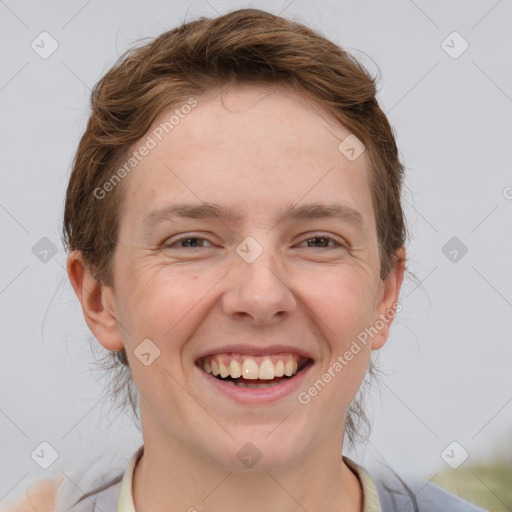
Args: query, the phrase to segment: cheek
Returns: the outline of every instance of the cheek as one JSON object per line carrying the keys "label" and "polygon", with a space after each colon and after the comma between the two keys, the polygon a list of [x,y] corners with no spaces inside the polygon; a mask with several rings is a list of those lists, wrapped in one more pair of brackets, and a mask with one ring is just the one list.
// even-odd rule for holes
{"label": "cheek", "polygon": [[124,324],[127,328],[123,333],[123,340],[136,366],[142,366],[134,358],[134,352],[144,339],[149,339],[158,347],[159,356],[153,364],[160,369],[165,369],[180,379],[189,372],[194,363],[190,355],[190,346],[188,342],[215,306],[218,296],[215,292],[227,270],[221,267],[202,271],[192,270],[185,265],[181,267],[162,263],[145,262],[132,267],[127,274],[130,278],[125,281],[122,312]]}
{"label": "cheek", "polygon": [[152,339],[164,350],[169,341],[176,338],[178,333],[186,328],[194,314],[195,310],[200,308],[201,302],[213,284],[207,277],[198,280],[200,274],[192,274],[188,272],[171,271],[166,265],[151,266],[149,264],[130,269],[125,273],[128,277],[120,288],[121,305],[120,310],[120,317],[126,327],[127,333],[126,342],[130,345],[136,344],[146,337]]}
{"label": "cheek", "polygon": [[326,348],[325,357],[319,362],[321,369],[320,382],[316,380],[315,389],[310,390],[312,394],[323,395],[317,403],[338,412],[351,402],[355,395],[367,370],[371,351],[370,344],[361,342],[359,337],[372,322],[373,314],[373,294],[372,281],[368,273],[348,266],[326,274],[316,273],[314,282],[315,286],[310,288],[308,305],[315,314],[317,325]]}
{"label": "cheek", "polygon": [[[155,405],[164,401],[172,409],[182,407],[182,390],[179,382],[183,382],[183,373],[181,352],[184,344],[190,337],[204,315],[205,296],[215,281],[197,274],[172,271],[167,267],[146,265],[127,273],[128,277],[122,288],[121,320],[126,328],[122,333],[134,380],[141,397],[146,403]],[[145,353],[149,353],[150,364],[146,366],[140,356]]]}
{"label": "cheek", "polygon": [[156,336],[163,338],[169,332],[179,327],[181,322],[186,321],[187,316],[193,310],[195,305],[204,293],[199,287],[193,285],[187,280],[180,279],[180,275],[166,276],[162,274],[147,282],[134,297],[132,310],[136,316],[141,328],[150,329]]}
{"label": "cheek", "polygon": [[319,321],[317,323],[322,327],[322,331],[331,343],[331,347],[343,350],[344,346],[359,334],[372,320],[374,313],[374,286],[369,274],[352,266],[349,265],[323,272],[313,271],[308,274],[304,273],[297,277],[298,287],[306,305],[314,312]]}

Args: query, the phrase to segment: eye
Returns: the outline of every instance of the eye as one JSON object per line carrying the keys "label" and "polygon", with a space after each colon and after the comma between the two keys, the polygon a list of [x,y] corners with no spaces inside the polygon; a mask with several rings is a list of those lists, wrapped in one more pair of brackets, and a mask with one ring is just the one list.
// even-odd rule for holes
{"label": "eye", "polygon": [[345,247],[345,245],[340,242],[332,237],[322,234],[314,234],[314,235],[304,240],[301,244],[306,243],[308,248],[334,248]]}
{"label": "eye", "polygon": [[171,241],[165,244],[165,248],[183,248],[187,249],[192,248],[198,248],[205,247],[204,243],[212,245],[205,238],[192,236],[182,237]]}

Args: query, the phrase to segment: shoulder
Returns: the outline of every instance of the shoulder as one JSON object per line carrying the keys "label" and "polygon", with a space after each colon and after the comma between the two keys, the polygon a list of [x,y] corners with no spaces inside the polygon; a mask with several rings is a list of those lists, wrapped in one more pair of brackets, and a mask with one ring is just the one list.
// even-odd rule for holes
{"label": "shoulder", "polygon": [[62,483],[63,478],[57,478],[53,479],[45,478],[35,482],[28,487],[25,497],[17,500],[7,505],[3,505],[2,512],[52,512],[54,509],[56,496],[59,488]]}
{"label": "shoulder", "polygon": [[441,510],[448,510],[452,512],[485,512],[483,509],[456,496],[430,482],[415,478],[403,478],[388,468],[387,470],[380,470],[371,474],[381,502],[382,512],[393,512],[398,509],[404,512],[437,512]]}
{"label": "shoulder", "polygon": [[40,479],[28,484],[25,495],[18,499],[8,504],[0,506],[0,512],[92,512],[97,509],[106,512],[115,511],[120,493],[123,469],[118,467],[108,469],[100,464],[94,464],[88,468],[74,471],[62,471],[60,475],[49,478]]}
{"label": "shoulder", "polygon": [[92,512],[98,510],[105,512],[116,511],[118,500],[121,488],[121,482],[123,475],[123,470],[100,470],[97,468],[92,468],[87,471],[81,473],[69,474],[63,480],[55,497],[55,506],[53,512]]}

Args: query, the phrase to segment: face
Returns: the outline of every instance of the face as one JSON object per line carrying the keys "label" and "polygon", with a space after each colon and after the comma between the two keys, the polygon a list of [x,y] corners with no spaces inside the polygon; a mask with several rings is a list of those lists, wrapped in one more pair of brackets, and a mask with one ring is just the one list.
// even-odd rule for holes
{"label": "face", "polygon": [[150,136],[156,143],[126,179],[118,245],[115,252],[113,288],[105,290],[120,326],[104,345],[126,350],[140,398],[145,442],[175,444],[188,453],[229,468],[244,467],[243,454],[262,454],[261,464],[273,468],[290,464],[328,445],[342,443],[346,412],[367,370],[370,352],[385,342],[387,326],[365,342],[357,341],[396,301],[400,281],[392,271],[387,281],[381,281],[375,218],[369,187],[369,161],[365,152],[351,162],[337,147],[351,133],[330,118],[327,113],[287,88],[238,87],[197,99],[197,104],[159,141],[155,131],[179,106],[162,112],[138,147]]}

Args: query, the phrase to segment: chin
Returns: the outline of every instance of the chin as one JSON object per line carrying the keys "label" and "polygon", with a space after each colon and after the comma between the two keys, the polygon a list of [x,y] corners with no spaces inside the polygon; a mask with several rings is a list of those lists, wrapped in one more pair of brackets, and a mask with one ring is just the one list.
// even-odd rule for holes
{"label": "chin", "polygon": [[232,471],[264,470],[273,471],[278,470],[298,461],[303,456],[304,442],[303,435],[294,435],[287,427],[279,431],[278,422],[271,427],[266,426],[258,429],[253,425],[231,432],[233,439],[227,435],[223,437],[225,443],[216,442],[215,448],[210,444],[203,452],[208,454],[211,459],[227,470]]}

